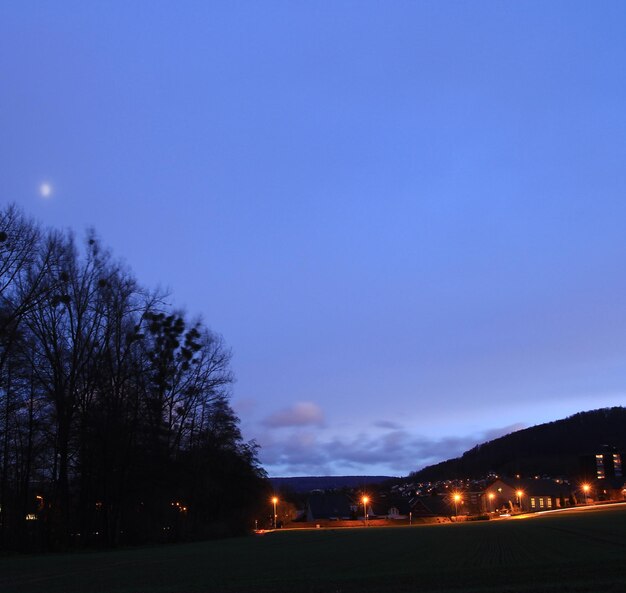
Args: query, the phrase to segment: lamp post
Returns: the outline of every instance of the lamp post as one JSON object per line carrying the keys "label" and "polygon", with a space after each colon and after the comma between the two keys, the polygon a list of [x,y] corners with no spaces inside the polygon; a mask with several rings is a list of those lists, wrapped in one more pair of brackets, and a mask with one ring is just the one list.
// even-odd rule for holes
{"label": "lamp post", "polygon": [[275,495],[272,499],[274,514],[274,529],[278,528],[277,527],[277,507],[278,499]]}
{"label": "lamp post", "polygon": [[523,491],[518,489],[516,493],[518,498],[518,503],[520,511],[521,513],[522,509],[522,501]]}
{"label": "lamp post", "polygon": [[491,492],[488,494],[489,504],[489,508],[490,512],[493,512],[493,503],[495,496],[495,494]]}
{"label": "lamp post", "polygon": [[588,503],[588,499],[587,497],[590,490],[590,485],[586,483],[582,485],[582,489],[584,494],[585,504],[586,506]]}
{"label": "lamp post", "polygon": [[461,496],[458,492],[453,495],[453,499],[455,504],[455,520],[459,519],[458,518],[458,504],[461,500]]}
{"label": "lamp post", "polygon": [[364,508],[364,524],[367,525],[367,503],[369,502],[369,498],[368,496],[364,496],[362,497],[362,501]]}

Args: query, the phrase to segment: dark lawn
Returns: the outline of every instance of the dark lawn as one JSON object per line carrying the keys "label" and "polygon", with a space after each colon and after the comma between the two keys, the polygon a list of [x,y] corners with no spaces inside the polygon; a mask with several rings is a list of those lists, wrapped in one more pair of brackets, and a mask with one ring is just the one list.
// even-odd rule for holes
{"label": "dark lawn", "polygon": [[306,531],[290,531],[205,543],[122,550],[109,552],[34,556],[0,557],[0,593],[93,593],[189,593],[194,592],[283,593],[466,592],[581,592],[624,593],[626,589],[626,507],[617,507],[521,519],[451,525]]}

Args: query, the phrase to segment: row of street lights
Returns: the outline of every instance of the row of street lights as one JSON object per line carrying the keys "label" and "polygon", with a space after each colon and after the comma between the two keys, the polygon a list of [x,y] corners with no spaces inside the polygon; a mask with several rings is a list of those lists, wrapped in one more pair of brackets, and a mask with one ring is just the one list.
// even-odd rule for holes
{"label": "row of street lights", "polygon": [[[364,519],[365,525],[367,525],[368,517],[367,506],[371,499],[365,494],[360,500],[363,505]],[[274,496],[271,500],[273,507],[273,526],[275,530],[277,527],[277,505],[279,501],[278,497]],[[453,494],[453,499],[455,507],[455,517],[458,517],[458,507],[459,503],[462,503],[462,497],[460,493],[457,492]],[[520,511],[522,508],[522,497],[524,496],[524,492],[519,488],[516,492],[517,500]],[[588,504],[587,496],[591,489],[589,484],[586,483],[581,486],[585,497],[585,504]],[[496,496],[493,492],[489,492],[488,495],[490,512],[493,512],[493,504]]]}
{"label": "row of street lights", "polygon": [[[276,529],[277,527],[277,505],[279,501],[278,497],[274,496],[271,500],[273,507],[273,528]],[[361,500],[363,504],[364,508],[364,521],[367,526],[367,520],[368,516],[367,509],[367,505],[370,500],[368,496],[363,496]]]}
{"label": "row of street lights", "polygon": [[[452,494],[452,499],[454,503],[455,507],[455,517],[458,517],[458,504],[464,502],[460,493],[457,492]],[[489,500],[489,511],[493,513],[493,505],[496,495],[492,492],[488,492],[487,496]],[[516,493],[518,505],[521,510],[522,504],[522,497],[524,496],[524,492],[521,490],[517,490]]]}
{"label": "row of street lights", "polygon": [[[590,492],[591,488],[590,484],[585,483],[580,486],[584,494],[585,501],[585,505],[589,504],[588,503],[588,493]],[[520,489],[516,491],[517,500],[520,511],[522,508],[522,497],[524,496],[524,492]],[[487,494],[490,502],[490,511],[493,511],[493,502],[495,498],[495,494],[491,492]],[[456,504],[458,494],[455,497],[455,506]]]}

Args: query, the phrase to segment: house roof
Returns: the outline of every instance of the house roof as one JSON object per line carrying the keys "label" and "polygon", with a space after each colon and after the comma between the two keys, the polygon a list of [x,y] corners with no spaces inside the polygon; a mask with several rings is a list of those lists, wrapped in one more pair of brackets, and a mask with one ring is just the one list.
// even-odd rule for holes
{"label": "house roof", "polygon": [[512,478],[514,479],[505,478],[497,480],[488,490],[498,483],[498,480],[513,489],[518,489],[522,490],[525,496],[548,496],[553,497],[568,496],[572,490],[570,485],[562,483],[558,483],[553,480],[546,479]]}
{"label": "house roof", "polygon": [[411,509],[410,499],[406,497],[394,496],[386,496],[372,502],[374,514],[379,515],[386,515],[391,508],[396,508],[401,515],[408,515]]}
{"label": "house roof", "polygon": [[450,516],[454,513],[454,509],[450,504],[447,498],[439,495],[419,496],[411,500],[412,513],[416,516],[441,516],[445,517]]}
{"label": "house roof", "polygon": [[346,494],[340,493],[312,493],[308,499],[308,505],[311,515],[316,519],[333,518],[350,517],[352,512],[352,505],[350,500]]}

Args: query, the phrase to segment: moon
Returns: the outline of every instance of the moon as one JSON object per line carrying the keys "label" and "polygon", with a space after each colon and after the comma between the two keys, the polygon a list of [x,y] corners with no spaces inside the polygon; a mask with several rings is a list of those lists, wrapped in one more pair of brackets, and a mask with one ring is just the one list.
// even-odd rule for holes
{"label": "moon", "polygon": [[39,192],[42,198],[48,198],[51,196],[52,192],[52,188],[51,184],[47,182],[43,182],[39,187]]}

